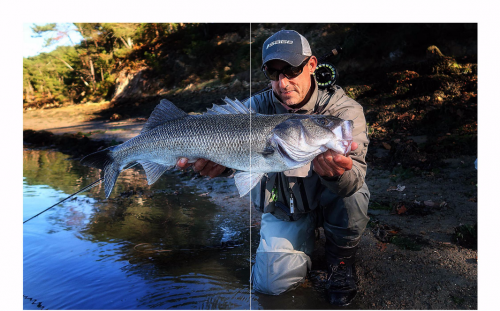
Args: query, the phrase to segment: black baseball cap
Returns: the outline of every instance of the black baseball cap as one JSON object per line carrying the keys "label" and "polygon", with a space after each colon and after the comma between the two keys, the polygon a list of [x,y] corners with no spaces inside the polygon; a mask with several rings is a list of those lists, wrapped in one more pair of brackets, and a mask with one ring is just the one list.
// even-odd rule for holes
{"label": "black baseball cap", "polygon": [[268,61],[276,59],[282,60],[295,67],[300,65],[306,58],[312,56],[311,49],[307,39],[294,30],[281,30],[268,38],[264,43],[262,53],[262,69]]}

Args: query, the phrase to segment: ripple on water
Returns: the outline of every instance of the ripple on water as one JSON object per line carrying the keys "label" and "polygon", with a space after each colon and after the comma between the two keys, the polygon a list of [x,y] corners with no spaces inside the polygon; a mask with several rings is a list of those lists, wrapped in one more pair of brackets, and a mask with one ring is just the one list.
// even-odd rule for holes
{"label": "ripple on water", "polygon": [[[248,227],[232,215],[221,214],[221,210],[205,198],[198,196],[195,189],[187,188],[182,195],[167,195],[174,192],[173,184],[183,185],[173,174],[160,179],[153,189],[171,189],[165,193],[156,194],[152,197],[136,194],[146,187],[144,178],[137,178],[138,170],[119,178],[117,189],[134,189],[135,194],[123,198],[115,192],[109,200],[103,200],[102,189],[95,189],[63,203],[23,225],[23,280],[24,308],[73,309],[249,309],[249,300]],[[97,173],[91,169],[86,168],[58,153],[30,150],[29,155],[24,158],[23,201],[23,220],[28,218],[76,191],[75,182],[92,180]],[[171,252],[140,253],[135,246],[142,243],[154,246],[151,250],[167,248]],[[231,240],[241,240],[241,246],[231,249],[211,247]]]}

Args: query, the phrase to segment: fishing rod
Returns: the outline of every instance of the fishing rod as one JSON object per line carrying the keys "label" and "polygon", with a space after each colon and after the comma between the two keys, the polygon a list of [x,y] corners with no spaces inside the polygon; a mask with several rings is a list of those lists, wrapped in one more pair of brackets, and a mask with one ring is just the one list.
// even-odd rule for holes
{"label": "fishing rod", "polygon": [[104,179],[104,177],[101,177],[101,178],[87,186],[72,194],[64,199],[53,205],[44,210],[28,219],[24,221],[23,220],[23,224],[36,217],[40,215],[54,207],[59,204],[80,193],[86,190],[96,186],[101,183]]}
{"label": "fishing rod", "polygon": [[[104,181],[104,177],[102,177],[97,180],[81,189],[67,197],[55,204],[49,207],[35,215],[28,219],[24,221],[23,220],[23,224],[29,221],[30,220],[35,218],[42,214],[51,209],[59,204],[60,204],[74,196],[80,193],[90,189],[98,185]],[[136,162],[124,168],[124,170],[131,168],[139,163]]]}

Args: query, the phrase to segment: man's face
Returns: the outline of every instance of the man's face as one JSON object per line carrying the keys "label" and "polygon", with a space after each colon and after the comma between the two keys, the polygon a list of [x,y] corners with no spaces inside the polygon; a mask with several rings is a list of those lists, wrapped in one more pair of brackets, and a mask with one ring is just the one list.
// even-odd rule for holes
{"label": "man's face", "polygon": [[[316,57],[312,56],[304,67],[302,73],[297,77],[290,79],[287,78],[281,73],[278,81],[271,81],[273,90],[283,103],[291,107],[302,103],[306,97],[311,87],[311,75],[317,67],[317,61]],[[282,60],[270,60],[266,65],[270,68],[280,70],[290,65]]]}

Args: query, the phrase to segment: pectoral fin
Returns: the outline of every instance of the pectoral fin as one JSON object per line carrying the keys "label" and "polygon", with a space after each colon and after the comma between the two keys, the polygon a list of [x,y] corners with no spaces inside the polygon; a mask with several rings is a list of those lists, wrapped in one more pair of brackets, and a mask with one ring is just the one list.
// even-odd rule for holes
{"label": "pectoral fin", "polygon": [[240,194],[240,198],[247,194],[250,190],[254,188],[261,179],[263,177],[264,173],[254,173],[250,174],[250,172],[239,172],[234,175],[235,183]]}

